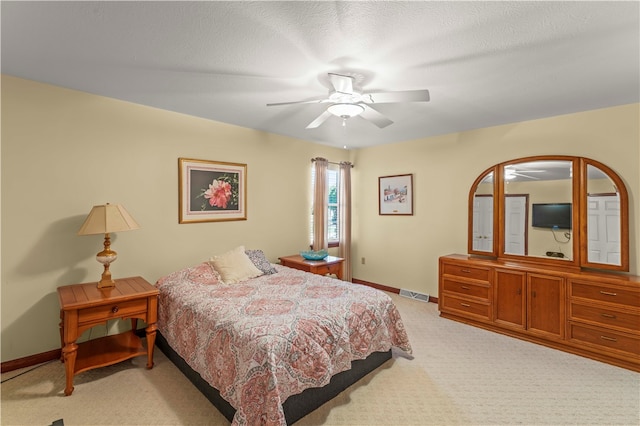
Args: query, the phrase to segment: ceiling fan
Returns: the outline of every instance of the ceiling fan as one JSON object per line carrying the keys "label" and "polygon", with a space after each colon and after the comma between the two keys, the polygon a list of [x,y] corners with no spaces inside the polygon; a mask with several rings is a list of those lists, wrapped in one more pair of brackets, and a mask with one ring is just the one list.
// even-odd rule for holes
{"label": "ceiling fan", "polygon": [[544,173],[546,170],[529,170],[525,169],[519,170],[513,167],[505,167],[504,176],[505,179],[510,180],[516,179],[518,177],[522,177],[528,179],[536,180],[540,180],[540,178],[533,176],[527,175],[530,173]]}
{"label": "ceiling fan", "polygon": [[308,125],[307,129],[317,128],[333,115],[343,119],[344,126],[347,119],[358,116],[370,121],[380,128],[384,128],[394,122],[370,106],[376,104],[406,102],[428,102],[430,98],[428,90],[395,91],[391,92],[364,93],[355,85],[356,79],[352,76],[333,73],[328,73],[330,82],[333,87],[329,92],[329,96],[305,101],[274,103],[267,104],[267,106],[276,106],[296,104],[323,103],[330,103],[327,109]]}

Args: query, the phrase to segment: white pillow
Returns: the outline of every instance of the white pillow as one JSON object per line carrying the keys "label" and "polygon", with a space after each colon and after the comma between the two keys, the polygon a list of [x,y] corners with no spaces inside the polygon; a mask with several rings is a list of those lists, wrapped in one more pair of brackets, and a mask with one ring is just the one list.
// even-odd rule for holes
{"label": "white pillow", "polygon": [[211,257],[210,262],[220,275],[224,283],[229,284],[237,283],[242,281],[262,275],[264,273],[254,265],[246,254],[244,246],[240,246],[223,254]]}

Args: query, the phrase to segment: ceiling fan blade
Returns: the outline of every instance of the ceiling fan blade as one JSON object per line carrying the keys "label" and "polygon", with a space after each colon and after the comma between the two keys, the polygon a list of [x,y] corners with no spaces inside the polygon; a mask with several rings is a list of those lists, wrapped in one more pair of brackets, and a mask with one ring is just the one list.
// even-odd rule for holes
{"label": "ceiling fan blade", "polygon": [[349,94],[353,94],[353,89],[354,77],[347,76],[333,73],[328,73],[331,82],[335,90],[340,93]]}
{"label": "ceiling fan blade", "polygon": [[360,116],[372,122],[381,129],[393,123],[393,121],[389,119],[374,109],[365,104],[359,103],[364,109]]}
{"label": "ceiling fan blade", "polygon": [[307,129],[311,129],[316,128],[326,121],[327,119],[333,115],[328,111],[324,111],[324,112],[309,124],[306,128]]}
{"label": "ceiling fan blade", "polygon": [[306,104],[319,103],[328,102],[329,100],[324,97],[320,97],[322,98],[319,98],[303,101],[283,102],[279,103],[273,103],[265,104],[268,106],[281,106],[285,105],[302,104]]}
{"label": "ceiling fan blade", "polygon": [[511,174],[522,177],[529,179],[535,180],[539,180],[539,178],[531,176],[516,172],[514,172]]}
{"label": "ceiling fan blade", "polygon": [[[508,174],[512,174],[516,175],[524,173],[528,174],[531,173],[545,173],[548,171],[544,170],[529,170],[525,168],[520,169],[508,166],[506,167],[505,168],[505,173]],[[525,177],[534,178],[532,177],[526,176],[524,175],[520,175]]]}
{"label": "ceiling fan blade", "polygon": [[368,93],[362,95],[362,101],[368,103],[384,103],[407,102],[428,102],[430,99],[429,91],[426,89],[423,90],[403,91],[388,92]]}

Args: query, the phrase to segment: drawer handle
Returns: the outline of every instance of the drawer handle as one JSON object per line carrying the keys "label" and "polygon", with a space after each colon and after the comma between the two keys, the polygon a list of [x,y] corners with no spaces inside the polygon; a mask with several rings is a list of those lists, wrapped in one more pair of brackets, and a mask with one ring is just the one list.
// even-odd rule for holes
{"label": "drawer handle", "polygon": [[609,296],[617,296],[617,293],[610,292],[604,291],[600,291],[601,294]]}
{"label": "drawer handle", "polygon": [[616,315],[604,313],[601,313],[601,316],[606,318],[615,319],[616,319]]}
{"label": "drawer handle", "polygon": [[466,273],[470,273],[472,272],[468,269],[461,269],[461,272]]}
{"label": "drawer handle", "polygon": [[605,340],[613,342],[617,342],[617,339],[606,336],[601,336],[599,337],[603,340]]}
{"label": "drawer handle", "polygon": [[461,286],[461,289],[467,290],[471,289],[467,286]]}
{"label": "drawer handle", "polygon": [[470,305],[465,303],[461,303],[462,306],[465,307],[470,307]]}
{"label": "drawer handle", "polygon": [[111,310],[114,314],[118,312],[119,310],[118,306],[114,306]]}

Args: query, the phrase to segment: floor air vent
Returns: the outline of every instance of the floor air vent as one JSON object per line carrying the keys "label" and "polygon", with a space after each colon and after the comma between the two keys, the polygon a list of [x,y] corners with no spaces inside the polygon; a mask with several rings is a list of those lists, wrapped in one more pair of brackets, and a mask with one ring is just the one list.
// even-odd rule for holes
{"label": "floor air vent", "polygon": [[409,298],[426,302],[429,302],[429,295],[416,292],[404,289],[401,289],[399,294],[402,296]]}

